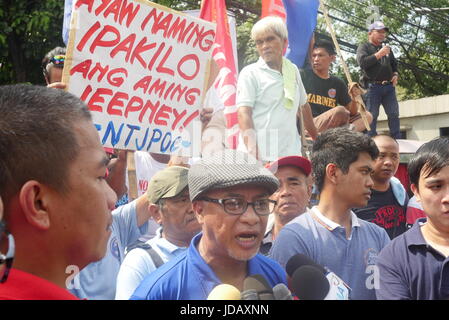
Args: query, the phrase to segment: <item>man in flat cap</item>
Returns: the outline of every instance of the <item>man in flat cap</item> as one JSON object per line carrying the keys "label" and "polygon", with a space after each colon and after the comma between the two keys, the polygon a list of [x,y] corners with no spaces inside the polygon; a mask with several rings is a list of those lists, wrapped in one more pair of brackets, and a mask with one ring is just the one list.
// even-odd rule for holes
{"label": "man in flat cap", "polygon": [[233,150],[225,150],[195,164],[190,168],[188,177],[190,197],[195,214],[202,228],[202,232],[193,238],[188,249],[181,255],[165,264],[145,278],[131,298],[132,300],[184,299],[188,300],[192,299],[199,300],[206,299],[214,287],[223,283],[232,285],[241,291],[245,277],[258,274],[263,276],[272,287],[279,283],[287,284],[285,272],[278,263],[258,253],[267,223],[268,216],[273,210],[276,202],[269,199],[270,195],[277,190],[279,183],[276,177],[265,168],[259,165],[255,158],[248,154]]}
{"label": "man in flat cap", "polygon": [[371,124],[371,130],[367,133],[371,136],[377,136],[377,120],[379,113],[379,107],[382,104],[387,115],[390,134],[393,138],[397,139],[401,138],[400,133],[399,108],[395,89],[398,79],[398,71],[397,62],[390,47],[385,44],[387,34],[389,30],[381,21],[376,21],[368,27],[368,42],[359,45],[357,52],[357,60],[362,72],[361,83],[367,89],[366,98],[366,103],[368,111],[372,114],[373,120]]}
{"label": "man in flat cap", "polygon": [[168,261],[179,255],[186,250],[194,235],[198,233],[201,228],[193,211],[188,188],[188,169],[180,166],[170,166],[156,173],[150,180],[146,194],[149,202],[148,210],[153,219],[162,226],[156,232],[155,237],[129,251],[126,256],[120,268],[117,279],[116,299],[129,299],[134,291],[146,276]]}

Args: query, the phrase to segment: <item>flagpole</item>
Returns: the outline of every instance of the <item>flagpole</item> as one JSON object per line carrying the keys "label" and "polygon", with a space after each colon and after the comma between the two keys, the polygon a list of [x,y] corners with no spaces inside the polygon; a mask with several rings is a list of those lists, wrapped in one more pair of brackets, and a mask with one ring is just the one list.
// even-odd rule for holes
{"label": "flagpole", "polygon": [[[324,0],[320,0],[320,5],[322,9],[325,20],[330,33],[334,43],[335,47],[340,58],[341,66],[342,64],[350,89],[357,85],[360,91],[364,92],[357,83],[353,82],[349,69],[344,59],[340,49],[339,44],[336,38],[335,33],[332,27],[325,2]],[[355,100],[358,106],[358,110],[361,115],[361,117],[365,126],[368,131],[370,130],[370,125],[367,119],[366,112],[366,107],[361,96],[355,96]]]}

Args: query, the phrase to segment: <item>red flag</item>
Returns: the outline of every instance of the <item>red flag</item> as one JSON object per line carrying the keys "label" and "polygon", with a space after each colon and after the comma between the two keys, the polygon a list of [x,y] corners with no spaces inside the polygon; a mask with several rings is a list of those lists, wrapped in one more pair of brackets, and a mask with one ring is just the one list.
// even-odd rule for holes
{"label": "red flag", "polygon": [[213,52],[213,58],[218,68],[218,74],[213,84],[213,88],[216,90],[217,94],[224,106],[224,112],[228,134],[227,141],[230,148],[236,148],[238,143],[239,128],[238,123],[236,103],[237,79],[237,73],[233,50],[232,43],[226,9],[225,0],[202,0],[201,7],[200,18],[217,24],[216,34]]}
{"label": "red flag", "polygon": [[262,16],[261,18],[268,16],[278,16],[284,19],[284,21],[286,17],[286,13],[283,4],[282,0],[262,0]]}

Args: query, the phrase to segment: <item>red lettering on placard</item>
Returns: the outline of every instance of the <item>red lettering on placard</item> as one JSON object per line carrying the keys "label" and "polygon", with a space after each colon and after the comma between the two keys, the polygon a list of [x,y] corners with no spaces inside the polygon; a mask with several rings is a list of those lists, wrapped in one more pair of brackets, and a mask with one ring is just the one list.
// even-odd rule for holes
{"label": "red lettering on placard", "polygon": [[88,12],[91,13],[93,5],[93,1],[95,0],[78,0],[75,4],[75,9],[77,9],[81,7],[81,5],[87,5],[88,7]]}
{"label": "red lettering on placard", "polygon": [[[199,59],[196,54],[189,54],[180,59],[177,68],[178,73],[182,76],[181,77],[187,80],[191,80],[195,78],[198,73],[200,68],[200,64]],[[195,67],[194,72],[190,76],[185,73],[181,70],[182,65],[187,61],[189,61],[189,60],[193,61],[195,63]]]}
{"label": "red lettering on placard", "polygon": [[193,119],[199,115],[199,110],[197,110],[194,112],[184,121],[183,126],[184,128],[187,127],[187,126]]}
{"label": "red lettering on placard", "polygon": [[[94,53],[95,50],[97,46],[102,47],[112,47],[116,45],[120,40],[120,35],[119,31],[114,27],[106,24],[97,36],[91,45],[89,49],[90,53]],[[115,35],[115,39],[109,40],[105,40],[110,34]]]}
{"label": "red lettering on placard", "polygon": [[172,46],[170,46],[162,59],[159,63],[157,68],[156,69],[157,72],[161,73],[165,73],[173,76],[174,75],[174,71],[171,69],[164,66],[165,63],[167,59],[170,55],[173,49]]}
{"label": "red lettering on placard", "polygon": [[142,66],[142,67],[146,68],[147,67],[146,63],[143,59],[140,54],[143,52],[147,51],[154,48],[157,44],[156,42],[147,44],[149,45],[144,45],[147,39],[145,36],[138,44],[134,50],[131,56],[130,63],[133,64],[135,59],[137,59]]}
{"label": "red lettering on placard", "polygon": [[169,113],[173,112],[172,111],[172,108],[164,104],[158,109],[154,122],[157,125],[162,125],[166,126],[168,122],[163,119],[170,119],[170,117]]}
{"label": "red lettering on placard", "polygon": [[111,0],[102,0],[102,3],[97,7],[95,11],[95,15],[97,16],[110,4]]}
{"label": "red lettering on placard", "polygon": [[92,96],[87,104],[88,108],[93,111],[97,111],[102,112],[103,110],[101,106],[99,105],[94,104],[96,103],[105,103],[105,99],[101,96],[103,95],[107,95],[112,96],[113,92],[111,89],[105,88],[98,88]]}
{"label": "red lettering on placard", "polygon": [[[89,85],[87,85],[80,98],[82,101],[86,101],[87,97],[89,96],[92,91],[92,87]],[[95,111],[101,111],[101,107],[100,110],[92,110]]]}
{"label": "red lettering on placard", "polygon": [[177,109],[173,109],[173,114],[175,117],[175,119],[172,124],[171,129],[172,130],[174,130],[179,122],[185,116],[187,112],[188,111],[184,110],[180,113],[179,114]]}
{"label": "red lettering on placard", "polygon": [[98,70],[99,74],[96,81],[101,82],[104,76],[105,76],[109,69],[109,65],[107,65],[104,67],[103,68],[99,62],[98,61],[94,67],[93,67],[88,76],[88,78],[90,81]]}
{"label": "red lettering on placard", "polygon": [[81,73],[83,78],[86,79],[88,73],[91,65],[92,64],[92,60],[90,59],[86,59],[88,60],[83,61],[75,66],[71,68],[70,73],[71,76],[77,72]]}
{"label": "red lettering on placard", "polygon": [[114,58],[119,51],[122,51],[126,53],[125,60],[127,62],[128,62],[131,55],[135,40],[136,40],[136,34],[131,34],[122,41],[111,51],[110,56],[112,58]]}
{"label": "red lettering on placard", "polygon": [[128,94],[127,94],[123,92],[116,92],[109,103],[107,109],[107,113],[111,115],[115,115],[122,116],[122,110],[113,107],[118,107],[123,108],[125,103],[121,100],[123,99],[127,100],[129,98]]}
{"label": "red lettering on placard", "polygon": [[128,71],[124,68],[115,68],[117,69],[113,69],[109,72],[107,77],[108,83],[112,85],[112,86],[119,87],[124,83],[125,79],[123,77],[117,76],[119,77],[114,77],[114,75],[121,73],[125,75],[125,78],[128,77]]}
{"label": "red lettering on placard", "polygon": [[133,96],[128,103],[126,107],[124,115],[126,119],[128,116],[129,112],[137,112],[142,109],[143,105],[143,100],[139,97]]}
{"label": "red lettering on placard", "polygon": [[136,83],[135,84],[133,87],[134,90],[137,91],[137,89],[142,89],[144,94],[145,93],[146,93],[150,84],[152,80],[152,76],[145,76]]}
{"label": "red lettering on placard", "polygon": [[102,25],[98,22],[96,22],[88,31],[83,37],[77,46],[76,45],[77,50],[81,52],[83,50],[86,43],[90,38],[101,26]]}
{"label": "red lettering on placard", "polygon": [[146,112],[149,110],[151,111],[149,118],[149,123],[152,123],[156,112],[159,107],[160,103],[158,100],[154,105],[151,100],[147,100],[139,116],[139,121],[142,122]]}
{"label": "red lettering on placard", "polygon": [[102,3],[96,8],[95,13],[96,16],[100,15],[102,11],[105,18],[112,14],[113,16],[113,20],[123,26],[123,21],[126,17],[126,27],[129,27],[132,22],[136,16],[140,8],[140,4],[138,4],[134,7],[135,4],[131,2],[129,5],[127,0],[114,0],[111,4],[111,0],[102,0]]}

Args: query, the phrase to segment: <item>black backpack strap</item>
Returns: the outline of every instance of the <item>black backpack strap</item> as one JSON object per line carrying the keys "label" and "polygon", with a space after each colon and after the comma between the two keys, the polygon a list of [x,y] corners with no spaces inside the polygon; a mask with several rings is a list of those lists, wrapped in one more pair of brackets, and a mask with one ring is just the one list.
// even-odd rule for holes
{"label": "black backpack strap", "polygon": [[138,248],[145,250],[150,256],[150,257],[155,265],[156,268],[159,268],[162,264],[163,266],[164,262],[160,256],[150,245],[146,243],[141,241],[138,241],[133,244],[129,246],[128,245],[127,252],[128,253],[132,250]]}

